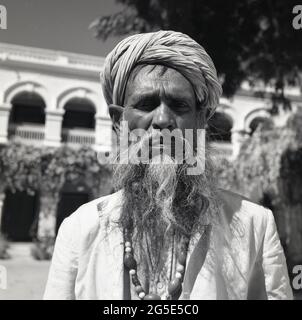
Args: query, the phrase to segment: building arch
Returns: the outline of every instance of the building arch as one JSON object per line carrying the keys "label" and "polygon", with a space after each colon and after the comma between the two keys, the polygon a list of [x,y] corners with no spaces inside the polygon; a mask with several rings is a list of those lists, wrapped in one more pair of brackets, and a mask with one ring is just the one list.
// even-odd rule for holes
{"label": "building arch", "polygon": [[46,104],[44,100],[38,93],[34,92],[22,91],[14,96],[11,101],[11,107],[9,119],[9,124],[19,124],[28,123],[45,125],[45,116]]}
{"label": "building arch", "polygon": [[79,87],[64,91],[58,98],[57,103],[57,110],[63,113],[62,121],[61,140],[64,143],[70,143],[74,145],[85,144],[91,145],[95,143],[96,121],[96,116],[98,109],[99,102],[95,93],[89,89]]}
{"label": "building arch", "polygon": [[46,106],[46,109],[49,104],[49,96],[47,90],[44,86],[37,82],[33,81],[22,81],[14,84],[10,86],[5,90],[4,95],[4,103],[7,103],[10,108],[11,104],[14,98],[20,94],[25,93],[31,93],[39,95],[43,99]]}
{"label": "building arch", "polygon": [[7,188],[4,193],[5,196],[2,209],[1,226],[1,232],[7,236],[10,241],[31,241],[35,238],[37,230],[37,221],[39,213],[40,205],[40,196],[38,190],[33,194],[29,194],[28,192],[24,191],[17,190],[13,192]]}
{"label": "building arch", "polygon": [[96,113],[96,108],[94,104],[89,99],[85,98],[73,98],[68,100],[64,106],[64,113],[63,117],[62,128],[66,129],[70,129],[79,128],[86,129],[95,130],[95,125],[96,121],[95,117]]}
{"label": "building arch", "polygon": [[94,105],[97,114],[100,113],[101,105],[100,107],[100,102],[97,94],[90,89],[83,87],[77,87],[75,88],[71,88],[63,92],[58,96],[56,106],[57,110],[63,111],[64,113],[64,107],[67,103],[73,99],[85,99],[90,101],[92,105]]}
{"label": "building arch", "polygon": [[244,127],[246,132],[251,133],[252,129],[251,130],[251,126],[256,119],[261,120],[259,119],[263,119],[263,121],[268,120],[270,120],[270,116],[267,110],[263,108],[259,108],[253,110],[245,116],[244,123]]}

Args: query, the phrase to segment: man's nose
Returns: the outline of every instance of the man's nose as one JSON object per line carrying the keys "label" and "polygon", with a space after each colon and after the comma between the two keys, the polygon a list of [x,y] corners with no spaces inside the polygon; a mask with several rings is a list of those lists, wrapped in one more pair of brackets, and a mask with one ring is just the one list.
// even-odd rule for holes
{"label": "man's nose", "polygon": [[164,103],[162,103],[155,111],[152,121],[152,125],[153,129],[157,129],[161,130],[164,129],[173,130],[176,128],[176,124],[174,115],[171,109]]}

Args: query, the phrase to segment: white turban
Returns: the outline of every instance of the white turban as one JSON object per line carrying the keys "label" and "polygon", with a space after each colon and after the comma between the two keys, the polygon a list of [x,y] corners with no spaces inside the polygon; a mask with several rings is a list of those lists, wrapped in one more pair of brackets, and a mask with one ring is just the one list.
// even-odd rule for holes
{"label": "white turban", "polygon": [[143,64],[164,65],[174,69],[181,73],[191,84],[195,92],[198,102],[206,106],[209,110],[210,116],[214,112],[222,92],[222,89],[217,77],[217,73],[212,60],[203,47],[191,38],[183,33],[171,31],[160,31],[152,33],[146,33],[133,35],[123,40],[110,52],[106,58],[103,72],[101,78],[104,96],[108,105],[112,104],[123,105],[123,103],[127,82],[132,71],[138,64]]}

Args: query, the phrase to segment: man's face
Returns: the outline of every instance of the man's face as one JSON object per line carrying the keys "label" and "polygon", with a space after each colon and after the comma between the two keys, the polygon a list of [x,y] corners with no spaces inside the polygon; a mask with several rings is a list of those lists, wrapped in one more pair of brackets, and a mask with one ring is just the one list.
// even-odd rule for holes
{"label": "man's face", "polygon": [[[152,150],[152,161],[146,164],[118,164],[115,169],[114,180],[116,181],[117,187],[124,190],[124,206],[122,222],[123,226],[131,220],[136,227],[139,237],[148,234],[152,239],[155,248],[154,257],[164,241],[167,228],[172,226],[178,231],[190,233],[200,214],[201,206],[204,202],[203,195],[209,195],[212,188],[206,173],[195,175],[188,175],[185,169],[190,165],[186,162],[181,164],[172,157],[163,152],[163,162],[157,162]],[[189,81],[178,72],[173,69],[160,66],[148,65],[146,66],[138,66],[132,73],[127,85],[123,106],[113,106],[117,112],[117,119],[121,118],[119,113],[123,111],[123,120],[128,122],[129,130],[142,129],[146,131],[158,130],[191,129],[200,129],[204,128],[202,112],[196,102],[195,93]],[[137,152],[135,144],[141,147],[145,145],[138,142],[132,144],[133,151]],[[204,159],[196,156],[196,161],[200,163]],[[145,134],[145,140],[149,141],[149,134]]]}
{"label": "man's face", "polygon": [[128,121],[129,129],[141,129],[148,130],[152,128],[160,130],[167,129],[171,130],[180,129],[184,132],[184,129],[194,129],[204,127],[200,120],[201,118],[200,112],[197,107],[195,93],[189,81],[177,71],[173,69],[161,66],[147,65],[142,66],[138,66],[131,75],[126,89],[124,103],[125,108],[124,115],[124,120]]}

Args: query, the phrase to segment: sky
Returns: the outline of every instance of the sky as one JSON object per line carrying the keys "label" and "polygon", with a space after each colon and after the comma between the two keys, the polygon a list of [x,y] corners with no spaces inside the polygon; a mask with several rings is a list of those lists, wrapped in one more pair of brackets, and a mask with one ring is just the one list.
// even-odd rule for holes
{"label": "sky", "polygon": [[105,15],[111,14],[120,10],[122,6],[117,4],[115,0],[0,0],[0,4],[5,6],[7,10],[7,30],[0,30],[0,42],[30,46],[49,49],[88,54],[99,56],[105,56],[118,42],[120,38],[111,38],[104,42],[93,37],[92,31],[88,29],[89,24],[96,18]]}

